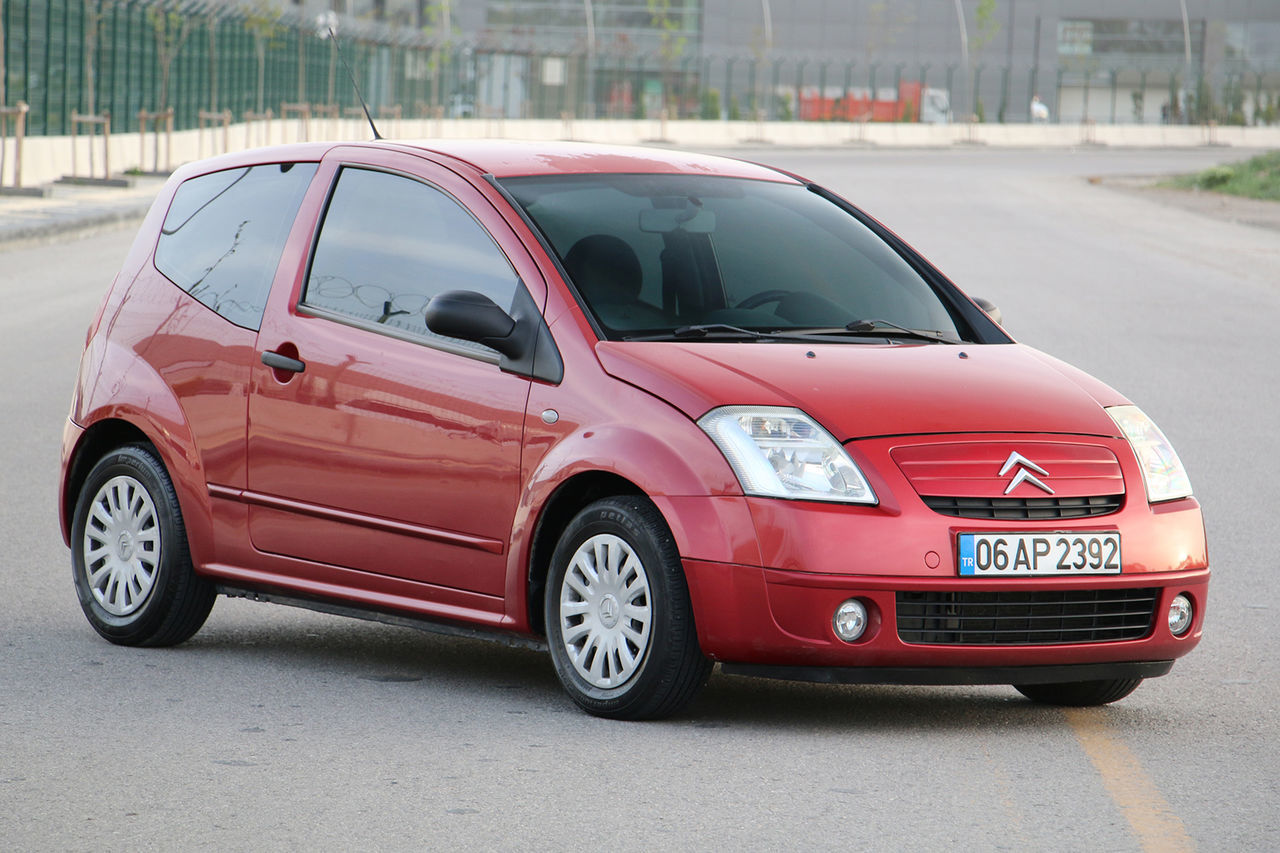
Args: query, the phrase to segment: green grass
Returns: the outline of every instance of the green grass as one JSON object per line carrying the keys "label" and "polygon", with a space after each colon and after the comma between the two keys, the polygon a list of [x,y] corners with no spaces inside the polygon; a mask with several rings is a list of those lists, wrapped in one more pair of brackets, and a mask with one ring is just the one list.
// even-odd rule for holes
{"label": "green grass", "polygon": [[1195,174],[1180,176],[1172,179],[1165,185],[1183,189],[1198,189],[1262,200],[1280,201],[1280,150],[1261,155],[1241,163],[1216,166]]}

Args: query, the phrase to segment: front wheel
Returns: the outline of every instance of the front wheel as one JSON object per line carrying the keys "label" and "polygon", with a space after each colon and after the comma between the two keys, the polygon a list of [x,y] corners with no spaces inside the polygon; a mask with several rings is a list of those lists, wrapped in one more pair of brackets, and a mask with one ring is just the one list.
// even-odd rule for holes
{"label": "front wheel", "polygon": [[643,497],[622,496],[599,500],[583,509],[565,529],[554,552],[544,600],[544,613],[551,656],[559,679],[575,703],[593,715],[618,719],[654,719],[669,716],[687,706],[705,682],[713,664],[700,653],[689,594],[673,537],[655,506]]}
{"label": "front wheel", "polygon": [[1016,689],[1028,698],[1039,703],[1063,706],[1078,707],[1096,706],[1112,703],[1130,695],[1141,683],[1143,678],[1130,678],[1058,683],[1013,685]]}
{"label": "front wheel", "polygon": [[176,645],[192,636],[204,623],[217,596],[212,584],[194,573],[177,495],[164,466],[149,447],[131,444],[106,454],[91,471],[81,489],[75,506],[71,539],[74,583],[81,606],[92,627],[103,637],[119,645],[158,646]]}

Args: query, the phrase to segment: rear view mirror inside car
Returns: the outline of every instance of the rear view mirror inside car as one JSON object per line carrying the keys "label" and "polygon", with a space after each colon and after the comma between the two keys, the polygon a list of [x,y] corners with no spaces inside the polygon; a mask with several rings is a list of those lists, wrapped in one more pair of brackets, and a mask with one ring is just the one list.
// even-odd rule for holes
{"label": "rear view mirror inside car", "polygon": [[688,233],[706,234],[715,232],[716,222],[715,214],[711,211],[690,206],[681,209],[671,208],[646,209],[639,212],[640,231],[664,234],[682,230]]}

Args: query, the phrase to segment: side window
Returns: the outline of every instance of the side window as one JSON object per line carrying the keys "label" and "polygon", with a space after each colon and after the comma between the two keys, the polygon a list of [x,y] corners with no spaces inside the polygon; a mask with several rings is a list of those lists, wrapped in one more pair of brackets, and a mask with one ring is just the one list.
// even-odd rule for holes
{"label": "side window", "polygon": [[288,163],[257,166],[216,172],[187,180],[178,188],[162,228],[155,254],[155,266],[175,284],[234,324],[257,331],[286,239],[317,164],[311,163]]}
{"label": "side window", "polygon": [[[510,311],[519,282],[517,275],[490,235],[453,197],[426,184],[406,177],[366,169],[344,168],[339,176],[318,238],[303,301],[308,306],[420,338],[444,340],[426,328],[424,311],[432,296],[451,290],[478,291]],[[479,344],[446,339],[466,349],[488,351]]]}

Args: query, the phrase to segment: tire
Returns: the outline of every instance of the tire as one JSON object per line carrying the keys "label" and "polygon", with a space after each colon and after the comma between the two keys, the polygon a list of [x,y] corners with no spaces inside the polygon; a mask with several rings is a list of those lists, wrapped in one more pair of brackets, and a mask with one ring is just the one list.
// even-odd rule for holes
{"label": "tire", "polygon": [[1063,706],[1080,707],[1104,705],[1117,701],[1129,695],[1142,683],[1143,678],[1133,678],[1057,683],[1013,685],[1016,689],[1029,699],[1039,703]]}
{"label": "tire", "polygon": [[673,537],[658,510],[645,497],[621,496],[599,500],[583,509],[567,526],[554,551],[543,605],[548,643],[557,675],[568,694],[584,711],[600,717],[634,720],[666,718],[687,706],[705,683],[712,666],[699,647],[688,590]]}
{"label": "tire", "polygon": [[194,573],[180,507],[170,478],[154,450],[143,445],[127,445],[105,455],[92,469],[79,492],[73,518],[71,540],[74,585],[83,611],[96,632],[114,644],[133,646],[167,646],[181,643],[196,633],[206,620],[216,596],[214,585]]}

